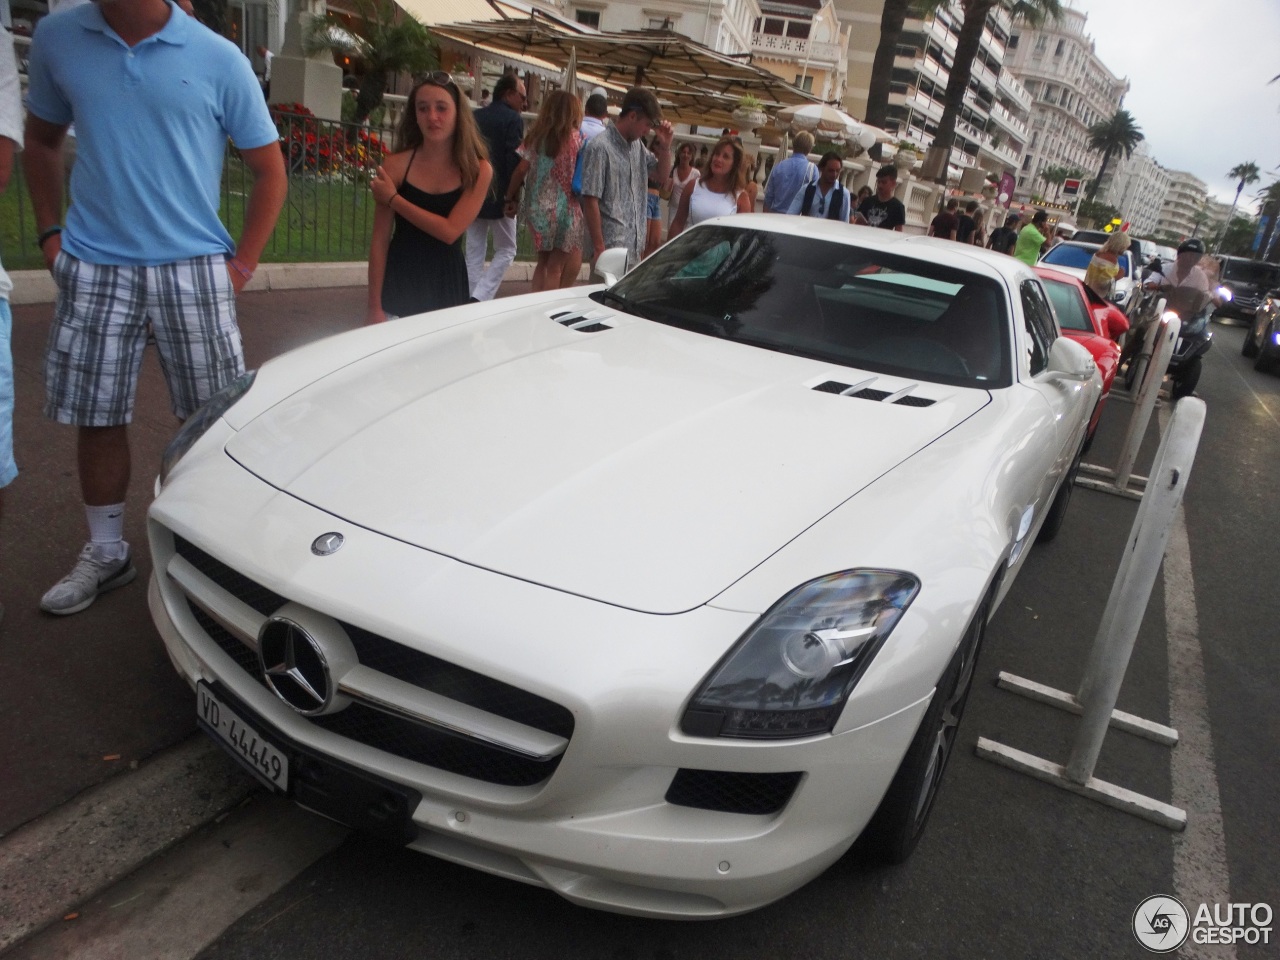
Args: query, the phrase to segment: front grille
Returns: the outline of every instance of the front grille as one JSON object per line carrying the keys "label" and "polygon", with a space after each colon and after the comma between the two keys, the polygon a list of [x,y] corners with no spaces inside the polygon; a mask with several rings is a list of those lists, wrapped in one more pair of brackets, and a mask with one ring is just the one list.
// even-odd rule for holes
{"label": "front grille", "polygon": [[[338,713],[312,718],[309,722],[373,748],[440,769],[502,785],[532,785],[548,778],[560,760],[541,761],[515,754],[495,745],[451,734],[356,702]],[[415,686],[506,719],[568,739],[572,737],[574,721],[570,710],[545,698],[414,649],[354,625],[340,622],[355,648],[360,664]],[[289,601],[228,567],[193,544],[175,535],[176,551],[213,582],[266,617]],[[265,685],[256,653],[188,598],[188,606],[202,630],[252,678]]]}
{"label": "front grille", "polygon": [[762,774],[689,769],[679,769],[664,798],[671,804],[720,812],[761,815],[773,814],[782,810],[790,800],[802,776],[800,772]]}

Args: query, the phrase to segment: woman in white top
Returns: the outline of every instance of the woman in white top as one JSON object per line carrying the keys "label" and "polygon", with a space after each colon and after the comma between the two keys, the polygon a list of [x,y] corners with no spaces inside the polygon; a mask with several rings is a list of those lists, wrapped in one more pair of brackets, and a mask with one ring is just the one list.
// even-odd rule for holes
{"label": "woman in white top", "polygon": [[667,181],[666,190],[669,210],[668,229],[678,213],[680,202],[684,194],[698,178],[699,172],[694,163],[695,149],[693,143],[687,142],[680,145],[676,153],[676,163]]}
{"label": "woman in white top", "polygon": [[745,155],[740,140],[726,137],[720,140],[711,153],[706,174],[691,190],[686,190],[681,198],[677,215],[670,228],[668,239],[675,237],[687,227],[712,217],[751,211],[750,199],[746,191],[747,167]]}

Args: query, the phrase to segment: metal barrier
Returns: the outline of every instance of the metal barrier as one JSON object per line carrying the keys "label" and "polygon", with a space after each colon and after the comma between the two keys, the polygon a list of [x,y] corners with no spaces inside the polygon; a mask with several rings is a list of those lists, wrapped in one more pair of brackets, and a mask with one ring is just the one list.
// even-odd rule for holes
{"label": "metal barrier", "polygon": [[1083,716],[1069,760],[1065,767],[982,737],[976,748],[979,756],[1175,830],[1184,830],[1187,817],[1182,809],[1092,777],[1107,729],[1114,726],[1172,747],[1178,740],[1177,731],[1114,709],[1135,642],[1188,481],[1205,418],[1205,404],[1197,398],[1183,398],[1175,406],[1158,451],[1084,673],[1079,691],[1075,696],[1002,672],[998,684],[1005,689]]}

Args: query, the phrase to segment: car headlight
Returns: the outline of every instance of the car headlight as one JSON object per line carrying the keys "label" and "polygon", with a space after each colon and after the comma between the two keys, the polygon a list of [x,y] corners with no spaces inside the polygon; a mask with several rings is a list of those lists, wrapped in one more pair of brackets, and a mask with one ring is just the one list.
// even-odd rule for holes
{"label": "car headlight", "polygon": [[908,573],[857,569],[818,578],[793,590],[760,618],[709,675],[688,705],[681,723],[681,731],[692,736],[774,739],[806,737],[830,732],[860,676],[919,591],[919,581]]}
{"label": "car headlight", "polygon": [[159,475],[160,485],[164,484],[170,472],[197,441],[209,430],[211,426],[249,390],[256,377],[256,371],[252,370],[245,373],[215,394],[193,415],[186,420],[166,448],[162,458]]}

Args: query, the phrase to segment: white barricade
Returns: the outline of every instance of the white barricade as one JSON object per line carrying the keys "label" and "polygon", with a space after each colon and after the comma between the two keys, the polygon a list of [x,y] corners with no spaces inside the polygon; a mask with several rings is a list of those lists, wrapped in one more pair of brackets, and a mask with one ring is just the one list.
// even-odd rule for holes
{"label": "white barricade", "polygon": [[1197,398],[1184,398],[1175,405],[1141,502],[1076,696],[1001,672],[1000,687],[1079,714],[1082,718],[1071,755],[1065,767],[985,738],[978,739],[977,755],[1176,830],[1185,829],[1186,815],[1184,810],[1092,777],[1107,729],[1114,726],[1173,747],[1179,738],[1175,730],[1114,710],[1118,695],[1177,512],[1185,491],[1205,419],[1205,404]]}
{"label": "white barricade", "polygon": [[1133,410],[1122,446],[1120,458],[1116,468],[1112,469],[1089,463],[1081,463],[1076,485],[1139,500],[1148,478],[1132,474],[1133,465],[1156,403],[1161,385],[1180,332],[1181,322],[1175,314],[1168,313],[1152,326],[1141,355],[1133,359],[1130,363],[1142,363],[1149,351],[1150,359],[1143,368]]}

